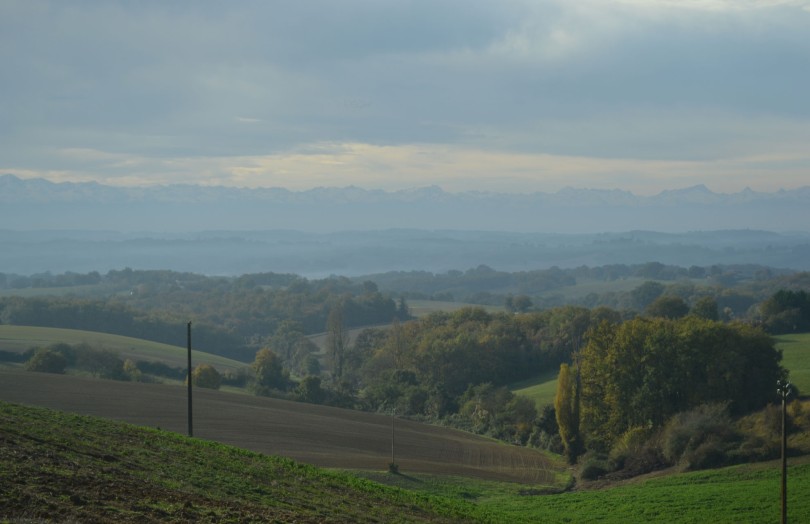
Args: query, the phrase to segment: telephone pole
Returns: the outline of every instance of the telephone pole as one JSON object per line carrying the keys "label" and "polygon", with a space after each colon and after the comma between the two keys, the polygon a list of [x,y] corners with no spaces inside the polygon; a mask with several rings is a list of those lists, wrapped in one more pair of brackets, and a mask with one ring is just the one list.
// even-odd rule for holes
{"label": "telephone pole", "polygon": [[189,321],[187,325],[187,346],[188,364],[187,377],[188,417],[187,415],[188,423],[188,436],[193,437],[192,401],[192,368],[191,345],[191,327],[192,323]]}
{"label": "telephone pole", "polygon": [[791,386],[790,382],[777,381],[777,394],[781,397],[782,407],[782,428],[781,451],[781,524],[787,524],[787,444],[786,417],[786,400],[791,392]]}

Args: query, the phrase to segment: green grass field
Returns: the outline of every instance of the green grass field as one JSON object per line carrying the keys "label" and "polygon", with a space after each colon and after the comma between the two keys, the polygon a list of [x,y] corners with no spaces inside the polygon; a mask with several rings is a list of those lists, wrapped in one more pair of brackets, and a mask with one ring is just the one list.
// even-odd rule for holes
{"label": "green grass field", "polygon": [[[778,461],[699,472],[671,474],[633,480],[618,486],[550,494],[534,486],[437,475],[392,475],[384,472],[355,475],[322,469],[279,458],[162,431],[39,408],[31,408],[0,402],[0,488],[4,495],[0,505],[0,521],[108,521],[131,522],[155,521],[192,522],[490,522],[494,523],[549,522],[660,522],[673,523],[776,522],[780,514]],[[810,522],[810,457],[790,458],[788,473],[788,517],[791,522]]]}
{"label": "green grass field", "polygon": [[[110,350],[116,353],[122,358],[135,360],[163,362],[171,367],[185,367],[187,363],[187,348],[116,335],[94,332],[54,328],[5,325],[0,325],[0,350],[14,352],[23,352],[33,347],[41,347],[57,343],[78,344],[85,343],[94,348]],[[193,365],[207,363],[222,371],[239,369],[245,367],[244,363],[212,354],[192,351]]]}
{"label": "green grass field", "polygon": [[482,308],[491,313],[503,312],[506,310],[501,306],[481,305],[468,303],[424,300],[408,300],[408,306],[409,310],[412,315],[418,318],[424,317],[435,312],[446,312],[451,313],[466,307],[471,307]]}
{"label": "green grass field", "polygon": [[558,372],[555,370],[546,373],[537,378],[512,384],[511,389],[513,393],[527,397],[535,401],[536,407],[541,408],[546,405],[553,405],[556,394],[557,380]]}
{"label": "green grass field", "polygon": [[[505,522],[589,522],[612,523],[647,522],[688,523],[777,522],[780,515],[780,470],[777,461],[708,471],[678,474],[633,482],[625,485],[592,491],[578,491],[552,496],[496,496],[481,504]],[[810,462],[804,457],[793,461],[789,469],[788,498],[789,518],[791,522],[810,522],[810,497],[805,496],[810,488]]]}
{"label": "green grass field", "polygon": [[800,334],[782,335],[777,337],[777,348],[783,350],[783,366],[790,371],[789,377],[791,382],[798,387],[801,394],[806,395],[810,394],[810,333]]}
{"label": "green grass field", "polygon": [[[562,523],[596,522],[615,523],[640,522],[692,523],[713,522],[776,522],[780,516],[779,489],[780,471],[778,461],[698,472],[671,474],[645,479],[635,479],[625,484],[599,489],[579,490],[558,494],[550,494],[524,486],[459,478],[420,475],[396,478],[389,475],[363,475],[373,480],[424,493],[473,502],[496,522],[525,523],[537,522]],[[810,457],[799,457],[789,461],[788,506],[791,522],[807,522],[810,517],[810,498],[806,497],[810,484]]]}

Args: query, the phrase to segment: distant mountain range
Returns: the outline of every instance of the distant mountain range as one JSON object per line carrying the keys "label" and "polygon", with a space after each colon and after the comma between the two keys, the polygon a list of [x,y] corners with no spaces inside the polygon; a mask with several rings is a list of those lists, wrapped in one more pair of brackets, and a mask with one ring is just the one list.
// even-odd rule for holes
{"label": "distant mountain range", "polygon": [[397,228],[436,230],[502,231],[533,233],[594,233],[642,230],[669,232],[752,229],[785,232],[810,232],[810,186],[768,193],[748,189],[732,194],[715,193],[702,185],[642,197],[623,190],[565,189],[555,193],[536,192],[523,194],[476,192],[449,193],[436,186],[390,192],[349,187],[292,191],[281,188],[244,188],[179,185],[139,187],[116,187],[93,183],[55,183],[42,179],[24,179],[8,174],[0,176],[0,219],[3,229],[22,230],[55,229],[180,232],[208,230],[291,230],[310,232],[358,231]]}

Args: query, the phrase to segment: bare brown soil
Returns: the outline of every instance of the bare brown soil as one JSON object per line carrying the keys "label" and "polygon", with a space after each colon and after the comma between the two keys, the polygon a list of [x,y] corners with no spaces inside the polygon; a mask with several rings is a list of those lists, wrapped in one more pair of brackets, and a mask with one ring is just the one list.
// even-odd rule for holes
{"label": "bare brown soil", "polygon": [[[308,404],[201,389],[193,391],[193,418],[194,436],[268,454],[284,456],[320,467],[384,471],[391,460],[391,420],[389,416]],[[134,424],[161,428],[183,434],[187,433],[187,412],[186,389],[182,387],[110,381],[71,376],[22,372],[0,372],[0,400],[125,421]],[[395,419],[395,460],[402,472],[466,476],[484,479],[550,485],[555,483],[556,469],[544,455],[534,450],[504,444],[459,431],[400,419]]]}

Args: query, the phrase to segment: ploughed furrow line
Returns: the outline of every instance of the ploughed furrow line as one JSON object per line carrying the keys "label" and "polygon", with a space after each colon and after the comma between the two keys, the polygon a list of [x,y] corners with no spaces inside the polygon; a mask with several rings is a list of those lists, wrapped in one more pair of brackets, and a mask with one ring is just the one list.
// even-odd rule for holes
{"label": "ploughed furrow line", "polygon": [[[391,416],[267,398],[228,393],[196,388],[193,397],[194,436],[268,454],[285,456],[321,467],[380,471],[387,469],[391,456]],[[140,425],[156,427],[185,434],[187,430],[187,403],[185,387],[100,380],[73,376],[19,372],[0,372],[0,400],[120,420]],[[555,466],[541,453],[535,450],[501,443],[460,431],[397,418],[395,425],[395,459],[402,472],[454,475],[533,484],[554,484]]]}

